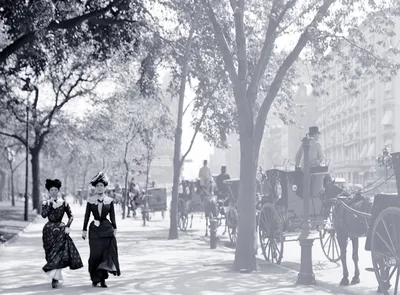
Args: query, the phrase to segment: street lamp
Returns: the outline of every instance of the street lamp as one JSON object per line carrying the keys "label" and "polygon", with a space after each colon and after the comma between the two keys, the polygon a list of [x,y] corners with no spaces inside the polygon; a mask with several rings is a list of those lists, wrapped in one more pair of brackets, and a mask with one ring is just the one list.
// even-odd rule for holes
{"label": "street lamp", "polygon": [[11,186],[11,198],[12,206],[15,207],[15,203],[14,188],[14,173],[13,162],[15,158],[15,151],[13,150],[9,147],[6,148],[7,152],[7,159],[10,167],[11,179],[10,178]]}
{"label": "street lamp", "polygon": [[28,189],[29,163],[29,112],[29,96],[31,91],[32,91],[30,83],[30,78],[27,78],[23,87],[22,88],[23,91],[27,91],[28,93],[26,99],[26,158],[25,185],[25,197],[24,220],[28,222]]}
{"label": "street lamp", "polygon": [[392,162],[392,158],[390,154],[389,149],[387,145],[386,144],[382,151],[382,153],[378,156],[376,160],[378,167],[384,167],[385,171],[385,179],[386,189],[387,191],[388,175],[388,170],[392,168],[393,166]]}
{"label": "street lamp", "polygon": [[313,272],[312,263],[312,248],[314,240],[316,237],[312,230],[310,219],[310,210],[309,206],[310,200],[311,183],[310,166],[309,152],[310,148],[310,143],[311,139],[308,134],[302,139],[303,157],[303,189],[302,193],[303,201],[303,219],[302,230],[300,235],[298,239],[300,243],[301,249],[301,265],[296,284],[307,285],[316,284],[315,277]]}

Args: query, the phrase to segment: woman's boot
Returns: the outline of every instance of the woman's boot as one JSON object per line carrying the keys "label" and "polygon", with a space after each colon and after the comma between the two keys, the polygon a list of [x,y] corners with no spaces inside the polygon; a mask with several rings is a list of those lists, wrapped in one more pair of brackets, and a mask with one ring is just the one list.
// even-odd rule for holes
{"label": "woman's boot", "polygon": [[52,279],[52,285],[51,283],[52,287],[53,288],[57,288],[58,286],[58,280]]}
{"label": "woman's boot", "polygon": [[104,279],[100,281],[102,282],[100,282],[101,284],[102,289],[103,288],[107,288],[107,286]]}

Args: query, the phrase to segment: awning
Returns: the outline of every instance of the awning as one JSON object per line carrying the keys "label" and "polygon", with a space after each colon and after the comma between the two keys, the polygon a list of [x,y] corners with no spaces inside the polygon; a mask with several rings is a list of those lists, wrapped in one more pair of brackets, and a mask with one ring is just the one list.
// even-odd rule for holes
{"label": "awning", "polygon": [[384,125],[393,125],[393,110],[386,110],[383,117],[381,124]]}
{"label": "awning", "polygon": [[368,152],[366,156],[366,157],[370,158],[368,157],[375,157],[375,143],[371,143],[369,146]]}
{"label": "awning", "polygon": [[368,101],[369,100],[373,100],[374,94],[374,92],[372,91],[368,93],[366,100]]}
{"label": "awning", "polygon": [[345,134],[345,135],[349,135],[350,134],[354,124],[352,123],[350,123],[347,128]]}
{"label": "awning", "polygon": [[331,140],[334,144],[336,141],[336,133],[337,132],[333,131],[331,133]]}
{"label": "awning", "polygon": [[357,133],[359,133],[359,121],[357,120],[353,125],[352,129],[351,130],[350,134]]}
{"label": "awning", "polygon": [[350,110],[352,108],[358,107],[358,99],[357,98],[353,98],[351,102],[351,105],[349,106]]}
{"label": "awning", "polygon": [[365,144],[363,147],[363,148],[360,154],[360,159],[362,159],[366,156],[368,149],[368,144]]}

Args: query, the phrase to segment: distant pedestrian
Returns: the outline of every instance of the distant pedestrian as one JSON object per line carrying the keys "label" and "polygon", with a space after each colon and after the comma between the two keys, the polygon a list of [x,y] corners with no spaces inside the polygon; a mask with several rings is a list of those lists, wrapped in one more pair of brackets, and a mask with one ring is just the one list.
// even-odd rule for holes
{"label": "distant pedestrian", "polygon": [[208,166],[208,162],[209,161],[205,160],[203,162],[203,166],[204,167],[200,168],[198,176],[200,181],[200,187],[208,193],[211,193],[212,185],[213,182],[212,175],[210,168]]}
{"label": "distant pedestrian", "polygon": [[[100,282],[101,287],[106,288],[107,286],[105,282],[111,272],[114,275],[120,275],[116,237],[117,226],[116,225],[115,212],[113,199],[103,194],[108,184],[107,176],[101,171],[90,182],[93,187],[95,187],[96,193],[92,196],[88,198],[83,227],[82,238],[86,240],[88,222],[92,213],[94,220],[90,223],[89,230],[89,244],[90,248],[89,267],[89,271],[93,286],[97,286]],[[106,219],[109,214],[110,220]]]}
{"label": "distant pedestrian", "polygon": [[[41,214],[43,218],[48,218],[48,222],[44,225],[42,238],[47,262],[43,269],[52,279],[52,287],[55,288],[59,285],[59,281],[63,281],[62,274],[62,268],[69,267],[72,269],[78,269],[84,266],[83,265],[79,253],[69,235],[70,231],[70,226],[73,220],[73,216],[69,204],[60,197],[59,191],[62,185],[61,181],[57,179],[51,180],[47,178],[45,186],[48,191],[50,196],[49,200],[43,202]],[[66,212],[69,219],[66,226],[62,221],[63,217]]]}

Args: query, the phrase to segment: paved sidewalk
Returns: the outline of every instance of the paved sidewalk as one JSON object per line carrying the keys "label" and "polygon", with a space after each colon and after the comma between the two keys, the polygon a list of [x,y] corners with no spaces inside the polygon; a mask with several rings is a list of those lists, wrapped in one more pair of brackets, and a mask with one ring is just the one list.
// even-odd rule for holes
{"label": "paved sidewalk", "polygon": [[[55,290],[51,289],[49,280],[41,268],[45,262],[41,239],[41,230],[46,220],[42,219],[30,226],[17,240],[0,250],[0,294],[116,294],[151,294],[158,295],[171,294],[198,295],[243,294],[360,294],[360,290],[339,287],[336,283],[326,282],[318,282],[318,286],[298,286],[294,284],[297,277],[297,272],[260,261],[261,271],[256,273],[248,274],[233,273],[229,271],[233,258],[233,250],[223,247],[212,251],[202,238],[194,235],[181,234],[179,240],[167,241],[168,229],[168,222],[156,217],[147,227],[143,227],[139,219],[129,219],[121,220],[119,212],[117,218],[118,232],[117,236],[122,276],[118,277],[111,277],[107,282],[109,289],[92,288],[87,269],[87,261],[89,253],[88,242],[80,239],[84,207],[72,205],[73,212],[75,216],[71,234],[82,257],[84,268],[75,271],[65,270],[64,275],[65,281],[62,288]],[[363,290],[362,293],[367,293],[371,290]]]}

